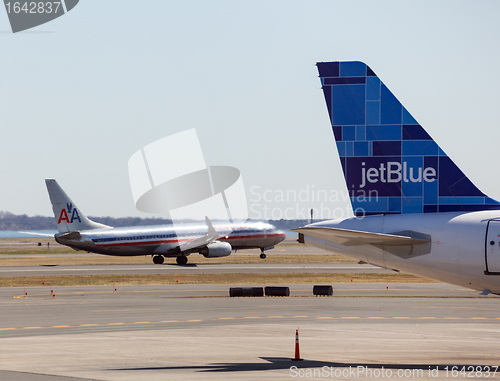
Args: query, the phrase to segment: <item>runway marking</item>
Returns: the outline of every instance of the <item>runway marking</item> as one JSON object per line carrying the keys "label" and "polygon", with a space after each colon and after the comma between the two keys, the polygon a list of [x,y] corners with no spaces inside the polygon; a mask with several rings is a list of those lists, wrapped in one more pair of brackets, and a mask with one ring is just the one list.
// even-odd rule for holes
{"label": "runway marking", "polygon": [[438,306],[410,306],[409,308],[428,309],[475,309],[478,307],[462,307],[456,306],[450,307],[442,306],[444,307]]}
{"label": "runway marking", "polygon": [[89,312],[121,312],[138,311],[150,311],[161,310],[158,308],[154,309],[125,309],[107,310],[92,310]]}
{"label": "runway marking", "polygon": [[500,317],[431,317],[410,317],[406,316],[392,317],[362,317],[356,316],[350,317],[314,316],[301,315],[299,316],[287,316],[277,315],[275,316],[270,316],[260,317],[256,316],[244,317],[220,317],[212,319],[206,319],[174,320],[150,322],[132,322],[128,323],[124,322],[96,323],[91,323],[75,325],[40,326],[26,327],[12,327],[0,328],[0,331],[17,330],[40,329],[66,328],[87,327],[102,327],[118,325],[154,324],[169,323],[175,323],[198,322],[205,321],[228,320],[258,319],[291,318],[308,318],[322,320],[363,319],[381,319],[385,320],[396,319],[407,319],[411,320],[428,319],[437,319],[446,320],[450,319],[459,320],[500,320]]}
{"label": "runway marking", "polygon": [[[267,308],[284,307],[315,307],[315,305],[259,305],[258,308]],[[308,290],[299,290],[302,291],[310,291]]]}

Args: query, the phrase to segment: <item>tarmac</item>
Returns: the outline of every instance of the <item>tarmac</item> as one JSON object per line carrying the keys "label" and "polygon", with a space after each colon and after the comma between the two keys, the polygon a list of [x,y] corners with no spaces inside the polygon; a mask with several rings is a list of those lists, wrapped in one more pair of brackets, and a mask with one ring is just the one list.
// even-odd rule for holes
{"label": "tarmac", "polygon": [[296,264],[268,264],[264,263],[254,264],[214,264],[206,264],[180,265],[172,264],[156,265],[152,264],[136,265],[84,265],[72,266],[68,265],[54,266],[8,266],[0,267],[0,277],[52,276],[88,275],[139,274],[214,274],[237,273],[268,274],[289,273],[394,273],[394,271],[366,264],[346,263],[318,263]]}
{"label": "tarmac", "polygon": [[[500,298],[495,296],[479,296],[479,292],[443,284],[363,284],[333,284],[333,297],[312,297],[312,284],[290,285],[290,297],[229,298],[229,285],[209,285],[122,286],[115,289],[101,286],[55,287],[53,298],[48,287],[29,288],[25,297],[23,288],[0,288],[0,379],[38,381],[75,380],[163,380],[168,379],[191,380],[287,380],[297,378],[375,379],[386,378],[417,379],[474,378],[492,378],[500,362],[500,327]],[[299,329],[301,361],[293,361],[296,328]]]}

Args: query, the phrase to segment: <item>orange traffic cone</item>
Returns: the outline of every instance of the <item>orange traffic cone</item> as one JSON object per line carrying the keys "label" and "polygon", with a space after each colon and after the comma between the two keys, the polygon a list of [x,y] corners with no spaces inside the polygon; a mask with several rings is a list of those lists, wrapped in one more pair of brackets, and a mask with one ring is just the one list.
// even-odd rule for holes
{"label": "orange traffic cone", "polygon": [[298,329],[296,330],[295,347],[295,357],[291,360],[294,361],[301,361],[304,360],[300,358],[299,342],[299,338]]}

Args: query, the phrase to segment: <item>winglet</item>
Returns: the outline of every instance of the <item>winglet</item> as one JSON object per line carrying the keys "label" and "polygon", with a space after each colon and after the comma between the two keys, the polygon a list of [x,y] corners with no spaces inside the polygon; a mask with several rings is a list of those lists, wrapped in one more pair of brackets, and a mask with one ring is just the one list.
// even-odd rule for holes
{"label": "winglet", "polygon": [[208,235],[212,235],[216,234],[218,237],[218,234],[214,227],[210,219],[206,216],[205,219],[206,225],[207,223],[208,231]]}

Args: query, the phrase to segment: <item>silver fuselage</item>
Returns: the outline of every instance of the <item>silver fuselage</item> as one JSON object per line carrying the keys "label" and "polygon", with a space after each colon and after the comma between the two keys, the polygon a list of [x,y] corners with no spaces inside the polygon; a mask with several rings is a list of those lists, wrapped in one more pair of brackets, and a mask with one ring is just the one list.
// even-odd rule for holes
{"label": "silver fuselage", "polygon": [[[56,234],[55,238],[57,242],[79,250],[108,255],[120,256],[157,255],[161,246],[161,255],[175,257],[179,255],[179,246],[183,244],[194,240],[208,234],[208,226],[201,224],[183,224],[172,226],[168,225],[112,228],[79,231],[80,237],[76,239],[62,237],[65,233]],[[271,247],[285,239],[285,234],[269,224],[260,222],[213,225],[220,237],[215,241],[228,242],[234,250],[253,248],[259,248],[263,249]],[[183,253],[188,254],[199,250],[193,250]]]}

